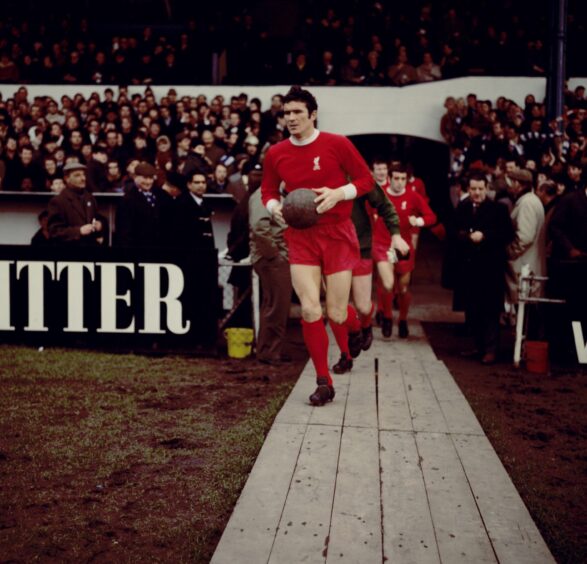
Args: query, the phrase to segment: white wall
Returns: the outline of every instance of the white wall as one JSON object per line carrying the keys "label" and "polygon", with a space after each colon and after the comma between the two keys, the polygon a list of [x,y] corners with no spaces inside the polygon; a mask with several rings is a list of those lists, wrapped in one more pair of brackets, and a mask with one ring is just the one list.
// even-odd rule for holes
{"label": "white wall", "polygon": [[[348,135],[376,133],[392,133],[409,135],[443,142],[439,129],[440,119],[444,112],[443,102],[447,96],[461,97],[473,92],[480,98],[494,100],[503,95],[522,105],[526,95],[531,93],[540,101],[545,97],[546,78],[518,77],[466,77],[426,84],[413,85],[401,88],[389,87],[309,87],[317,98],[319,106],[319,127],[327,131]],[[272,94],[287,92],[289,86],[175,86],[178,96],[204,94],[210,98],[221,93],[226,99],[245,91],[250,97],[259,97],[264,108],[268,108]],[[107,86],[85,85],[28,85],[29,98],[49,95],[56,99],[65,94],[72,96],[78,92],[87,97],[95,90],[101,94]],[[5,99],[12,96],[18,87],[17,85],[0,85],[0,91]],[[569,87],[573,89],[580,84],[587,86],[587,78],[577,78],[569,80]],[[169,86],[152,86],[154,93],[158,97],[166,94]],[[129,86],[129,93],[144,93],[145,86]]]}

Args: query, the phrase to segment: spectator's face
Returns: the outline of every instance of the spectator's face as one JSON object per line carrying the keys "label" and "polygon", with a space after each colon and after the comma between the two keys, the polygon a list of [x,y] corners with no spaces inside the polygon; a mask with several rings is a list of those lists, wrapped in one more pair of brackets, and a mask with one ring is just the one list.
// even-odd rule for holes
{"label": "spectator's face", "polygon": [[221,126],[219,126],[215,128],[214,132],[214,136],[215,138],[220,140],[224,140],[226,133],[223,127]]}
{"label": "spectator's face", "polygon": [[154,182],[154,177],[149,176],[137,175],[135,178],[135,182],[138,188],[143,191],[149,191],[152,189]]}
{"label": "spectator's face", "polygon": [[6,142],[6,149],[12,152],[17,150],[17,141],[13,138],[9,138]]}
{"label": "spectator's face", "polygon": [[252,144],[246,144],[245,146],[245,150],[247,154],[251,156],[255,156],[257,153],[258,149],[258,145]]}
{"label": "spectator's face", "polygon": [[112,178],[119,178],[121,174],[119,166],[117,162],[109,162],[107,166],[108,175]]}
{"label": "spectator's face", "polygon": [[66,186],[64,180],[61,178],[54,178],[50,186],[51,191],[57,194],[59,194],[65,187]]}
{"label": "spectator's face", "polygon": [[188,187],[189,191],[199,197],[202,197],[206,191],[206,179],[204,175],[200,174],[195,174],[188,183]]}
{"label": "spectator's face", "polygon": [[103,164],[107,163],[108,158],[106,153],[101,151],[93,154],[93,159]]}
{"label": "spectator's face", "polygon": [[109,132],[106,137],[106,141],[107,145],[109,148],[113,148],[117,146],[117,137],[118,137],[116,132]]}
{"label": "spectator's face", "polygon": [[287,127],[291,135],[299,139],[303,139],[311,135],[314,131],[314,126],[317,116],[317,112],[313,111],[310,115],[308,108],[304,102],[296,101],[292,101],[284,104],[284,115]]}
{"label": "spectator's face", "polygon": [[24,165],[29,165],[32,161],[32,159],[33,155],[31,150],[29,149],[23,149],[21,152],[21,160]]}
{"label": "spectator's face", "polygon": [[508,174],[518,169],[516,162],[515,164],[515,161],[507,161],[505,164],[505,170],[506,174]]}
{"label": "spectator's face", "polygon": [[74,131],[71,135],[70,142],[71,140],[71,145],[76,148],[80,147],[82,143],[82,137],[80,132],[76,131]]}
{"label": "spectator's face", "polygon": [[210,148],[212,146],[214,138],[213,137],[212,133],[209,131],[204,131],[202,135],[202,139],[203,143],[206,148]]}
{"label": "spectator's face", "polygon": [[44,163],[44,167],[46,172],[50,175],[51,175],[55,174],[56,170],[56,164],[55,160],[51,159],[47,159]]}
{"label": "spectator's face", "polygon": [[479,204],[486,200],[487,194],[487,188],[485,180],[471,179],[469,182],[468,192],[472,202]]}
{"label": "spectator's face", "polygon": [[65,181],[68,187],[79,190],[84,189],[86,185],[86,175],[85,170],[81,169],[69,172],[65,177]]}
{"label": "spectator's face", "polygon": [[579,181],[581,177],[582,169],[579,167],[573,165],[569,165],[568,170],[568,177],[574,181]]}
{"label": "spectator's face", "polygon": [[190,139],[186,137],[187,138],[182,139],[178,144],[178,148],[182,149],[184,151],[189,151],[190,147],[190,143],[191,143]]}
{"label": "spectator's face", "polygon": [[240,116],[237,112],[234,112],[230,113],[230,126],[235,127],[239,126],[241,119],[240,121]]}
{"label": "spectator's face", "polygon": [[227,169],[225,166],[221,165],[217,165],[217,166],[214,173],[215,179],[218,183],[222,183],[226,180],[227,176]]}
{"label": "spectator's face", "polygon": [[392,192],[399,194],[405,190],[407,183],[407,173],[403,172],[393,171],[391,177],[391,188]]}
{"label": "spectator's face", "polygon": [[377,182],[381,184],[386,182],[388,178],[389,174],[388,165],[385,163],[377,163],[373,165],[373,174],[374,178]]}

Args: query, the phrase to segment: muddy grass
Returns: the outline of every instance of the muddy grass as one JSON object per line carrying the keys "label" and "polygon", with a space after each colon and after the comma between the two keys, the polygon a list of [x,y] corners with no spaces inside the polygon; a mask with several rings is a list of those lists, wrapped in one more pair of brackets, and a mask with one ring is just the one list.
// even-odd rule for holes
{"label": "muddy grass", "polygon": [[444,361],[471,405],[476,415],[558,562],[572,564],[587,563],[587,410],[587,371],[574,368],[553,366],[549,375],[532,374],[523,369],[515,370],[511,363],[511,335],[504,338],[504,351],[499,363],[493,366],[482,366],[478,361],[462,358],[458,353],[467,347],[460,333],[462,327],[445,323],[425,323],[425,330],[437,356]]}
{"label": "muddy grass", "polygon": [[291,342],[286,351],[294,360],[277,368],[260,365],[253,360],[223,360],[168,356],[159,358],[54,349],[41,352],[31,348],[0,346],[0,562],[208,562],[274,418],[307,360],[297,323],[290,332]]}

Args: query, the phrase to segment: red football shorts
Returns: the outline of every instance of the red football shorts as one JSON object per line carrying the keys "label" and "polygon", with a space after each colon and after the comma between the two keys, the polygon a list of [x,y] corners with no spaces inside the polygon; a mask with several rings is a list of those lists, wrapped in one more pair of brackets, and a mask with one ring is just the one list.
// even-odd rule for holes
{"label": "red football shorts", "polygon": [[[388,257],[387,252],[389,248],[389,241],[384,241],[382,242],[375,239],[373,242],[372,252],[373,260],[376,262],[388,262]],[[398,260],[394,265],[394,272],[398,274],[402,274],[413,271],[415,267],[415,251],[410,244],[410,254],[408,259],[402,260]],[[401,256],[397,253],[398,258]]]}
{"label": "red football shorts", "polygon": [[285,232],[285,239],[288,247],[290,264],[320,266],[324,275],[327,275],[347,270],[353,270],[360,261],[360,255],[359,244],[355,228],[350,218],[341,222],[330,224],[318,224],[312,227],[304,229],[287,228]]}
{"label": "red football shorts", "polygon": [[354,268],[352,273],[353,277],[359,276],[363,276],[367,275],[372,274],[373,270],[373,259],[371,258],[365,259],[361,257],[359,264]]}

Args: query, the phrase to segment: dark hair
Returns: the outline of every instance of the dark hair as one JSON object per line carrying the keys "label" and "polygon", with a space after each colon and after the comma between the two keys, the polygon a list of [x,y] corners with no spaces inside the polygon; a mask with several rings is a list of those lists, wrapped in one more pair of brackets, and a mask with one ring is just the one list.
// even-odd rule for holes
{"label": "dark hair", "polygon": [[407,173],[407,169],[405,165],[400,161],[392,161],[390,168],[390,175],[394,172],[405,173]]}
{"label": "dark hair", "polygon": [[379,164],[384,164],[388,166],[389,166],[388,161],[381,157],[377,156],[371,161],[371,165],[372,167]]}
{"label": "dark hair", "polygon": [[293,101],[304,103],[308,109],[309,116],[310,115],[319,108],[316,100],[314,96],[307,90],[301,88],[300,86],[294,85],[290,89],[284,98],[283,103],[295,102]]}
{"label": "dark hair", "polygon": [[544,192],[544,193],[550,197],[556,196],[557,194],[557,186],[555,182],[551,180],[547,180],[543,182],[538,186],[539,190]]}
{"label": "dark hair", "polygon": [[487,186],[487,179],[485,175],[481,172],[480,172],[474,171],[476,172],[471,172],[468,176],[467,181],[467,185],[469,185],[472,180],[479,181],[483,181]]}

